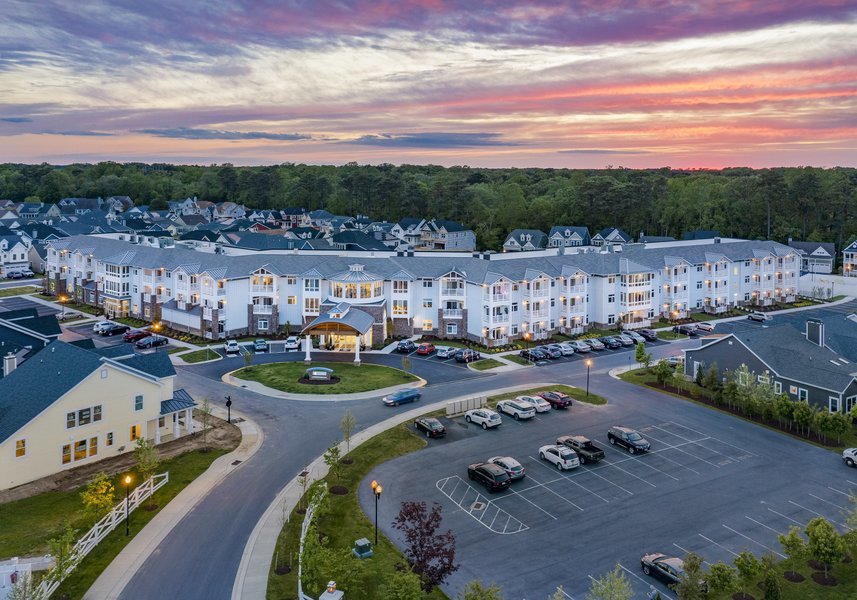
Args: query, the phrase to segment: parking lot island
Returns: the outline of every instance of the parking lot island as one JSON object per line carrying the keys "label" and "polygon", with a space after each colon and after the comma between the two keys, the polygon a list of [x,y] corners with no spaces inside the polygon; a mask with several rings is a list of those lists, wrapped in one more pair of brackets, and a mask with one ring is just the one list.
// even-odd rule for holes
{"label": "parking lot island", "polygon": [[402,370],[380,365],[368,364],[357,365],[340,362],[316,363],[312,369],[331,369],[331,381],[315,379],[307,376],[307,368],[303,363],[293,362],[284,362],[248,366],[231,373],[230,376],[243,381],[255,382],[270,389],[291,394],[325,395],[362,393],[422,382],[421,379]]}

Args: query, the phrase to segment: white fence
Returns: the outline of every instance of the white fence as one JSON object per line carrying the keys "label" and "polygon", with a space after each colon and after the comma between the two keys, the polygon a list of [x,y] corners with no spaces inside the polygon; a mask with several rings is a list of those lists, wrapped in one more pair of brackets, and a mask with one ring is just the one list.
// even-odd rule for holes
{"label": "white fence", "polygon": [[126,514],[130,514],[155,492],[169,481],[169,473],[162,473],[152,477],[135,488],[126,499],[124,499],[99,521],[73,546],[69,559],[65,562],[64,568],[61,572],[56,568],[43,579],[32,596],[32,600],[46,600],[55,592],[62,582],[91,550],[111,532],[125,520]]}
{"label": "white fence", "polygon": [[323,499],[326,493],[326,485],[321,488],[319,493],[308,507],[302,523],[299,547],[298,576],[298,598],[301,600],[315,600],[302,592],[302,560],[305,538],[313,517],[314,512]]}
{"label": "white fence", "polygon": [[447,416],[462,414],[468,410],[480,408],[487,404],[487,397],[483,396],[476,396],[447,402],[446,411]]}

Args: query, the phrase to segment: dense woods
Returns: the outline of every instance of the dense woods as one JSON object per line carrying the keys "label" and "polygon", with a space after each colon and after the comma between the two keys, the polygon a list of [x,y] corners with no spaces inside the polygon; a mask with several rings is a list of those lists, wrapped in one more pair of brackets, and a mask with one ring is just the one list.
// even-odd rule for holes
{"label": "dense woods", "polygon": [[393,221],[406,216],[454,219],[474,228],[481,248],[497,248],[510,230],[521,227],[547,230],[554,224],[588,226],[592,232],[608,226],[621,227],[636,237],[640,233],[680,237],[684,230],[717,229],[724,235],[748,238],[799,239],[836,242],[838,249],[857,235],[857,168],[782,168],[758,170],[739,168],[711,171],[605,169],[601,170],[547,169],[487,169],[464,167],[393,165],[362,166],[352,163],[337,167],[294,164],[258,167],[236,167],[231,165],[193,166],[105,162],[91,165],[0,165],[0,199],[56,202],[63,197],[130,196],[136,203],[162,206],[164,201],[192,196],[211,201],[231,200],[256,208],[304,207],[310,209],[324,208],[336,214],[364,214],[376,219]]}

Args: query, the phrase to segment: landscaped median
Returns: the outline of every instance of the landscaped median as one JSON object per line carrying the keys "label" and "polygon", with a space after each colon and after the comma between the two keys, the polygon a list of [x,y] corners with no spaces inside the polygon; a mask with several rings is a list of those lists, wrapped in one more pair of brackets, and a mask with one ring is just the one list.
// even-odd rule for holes
{"label": "landscaped median", "polygon": [[186,363],[191,364],[213,360],[216,360],[222,358],[220,354],[213,350],[207,347],[207,348],[201,350],[197,350],[180,355],[179,358]]}
{"label": "landscaped median", "polygon": [[481,371],[493,369],[505,365],[501,361],[491,358],[484,358],[469,364],[469,367],[474,370]]}
{"label": "landscaped median", "polygon": [[0,288],[0,298],[9,297],[27,294],[32,294],[37,290],[33,287],[29,286],[23,287]]}
{"label": "landscaped median", "polygon": [[489,406],[495,406],[498,401],[509,399],[513,399],[519,396],[534,396],[539,392],[549,390],[563,392],[577,401],[596,405],[603,405],[608,402],[604,397],[590,392],[587,396],[586,390],[566,385],[550,385],[494,395],[487,398]]}
{"label": "landscaped median", "polygon": [[333,376],[340,379],[335,383],[312,383],[303,379],[308,367],[301,362],[284,362],[249,366],[231,373],[232,377],[247,381],[252,381],[281,392],[299,394],[315,394],[320,395],[345,394],[367,392],[420,381],[418,377],[401,370],[385,366],[370,364],[357,365],[339,362],[313,362],[313,368],[323,367],[333,370]]}

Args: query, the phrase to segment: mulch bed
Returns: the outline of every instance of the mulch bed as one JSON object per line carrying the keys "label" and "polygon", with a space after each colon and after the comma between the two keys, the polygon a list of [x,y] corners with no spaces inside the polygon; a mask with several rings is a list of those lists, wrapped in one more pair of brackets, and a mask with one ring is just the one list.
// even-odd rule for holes
{"label": "mulch bed", "polygon": [[277,567],[274,572],[278,575],[284,575],[290,573],[292,569],[288,565],[283,565],[285,566]]}
{"label": "mulch bed", "polygon": [[751,595],[743,592],[739,592],[734,594],[733,593],[732,600],[755,600],[754,596]]}
{"label": "mulch bed", "polygon": [[345,465],[349,465],[353,464],[354,460],[350,458],[342,458],[340,461],[341,464]]}
{"label": "mulch bed", "polygon": [[329,491],[331,494],[338,495],[346,495],[348,492],[348,488],[340,485],[335,485],[330,488]]}
{"label": "mulch bed", "polygon": [[838,585],[838,581],[831,575],[829,573],[826,579],[823,572],[814,572],[811,577],[817,584],[825,586],[834,586]]}
{"label": "mulch bed", "polygon": [[794,571],[788,571],[783,574],[783,576],[785,579],[793,583],[800,583],[806,580],[804,576],[798,572]]}
{"label": "mulch bed", "polygon": [[340,382],[340,377],[333,376],[328,380],[312,380],[305,377],[301,377],[297,382],[304,385],[330,385],[335,384]]}

